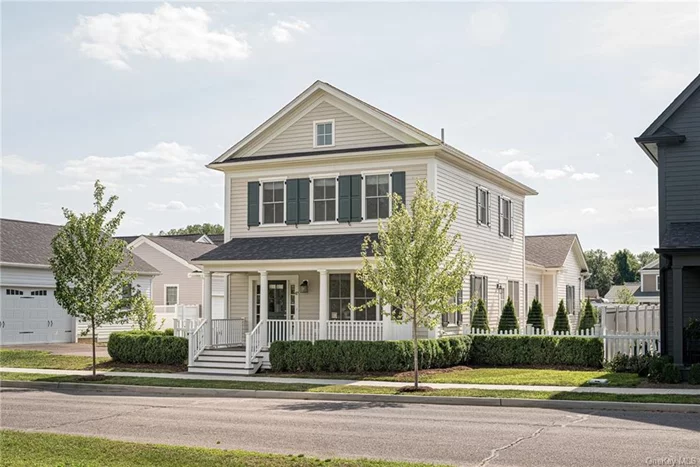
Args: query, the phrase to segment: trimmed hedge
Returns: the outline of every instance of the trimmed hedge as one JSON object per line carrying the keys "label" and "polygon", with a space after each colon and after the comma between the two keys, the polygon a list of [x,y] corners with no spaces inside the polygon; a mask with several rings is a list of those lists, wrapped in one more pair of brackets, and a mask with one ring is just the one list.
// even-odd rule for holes
{"label": "trimmed hedge", "polygon": [[181,365],[187,363],[188,353],[188,342],[186,338],[172,336],[159,331],[123,331],[110,334],[107,349],[110,356],[114,361],[125,363],[139,363],[160,364]]}
{"label": "trimmed hedge", "polygon": [[552,336],[488,336],[473,336],[471,355],[469,362],[474,365],[495,366],[512,366],[516,365],[533,366],[570,366],[592,368],[602,368],[604,353],[602,339]]}
{"label": "trimmed hedge", "polygon": [[[279,372],[328,372],[353,373],[407,371],[413,369],[413,342],[409,340],[369,342],[355,341],[339,341],[324,340],[313,343],[305,341],[274,342],[270,348],[270,359],[272,371]],[[438,339],[427,339],[418,341],[419,364],[421,369],[449,367],[466,364],[470,353],[471,339],[468,335]]]}

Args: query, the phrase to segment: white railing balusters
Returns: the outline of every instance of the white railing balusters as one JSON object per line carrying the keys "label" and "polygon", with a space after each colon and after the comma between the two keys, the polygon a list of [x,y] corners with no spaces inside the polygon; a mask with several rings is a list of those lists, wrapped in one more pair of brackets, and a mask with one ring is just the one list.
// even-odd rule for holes
{"label": "white railing balusters", "polygon": [[245,334],[246,367],[247,368],[252,368],[252,362],[259,354],[266,343],[267,327],[265,320],[261,320],[254,328],[253,330]]}
{"label": "white railing balusters", "polygon": [[206,320],[203,320],[194,330],[188,332],[188,365],[193,365],[196,359],[205,347],[206,339]]}
{"label": "white railing balusters", "polygon": [[244,319],[240,318],[236,319],[216,319],[212,320],[212,346],[232,346],[241,345],[245,343],[243,330],[244,328]]}

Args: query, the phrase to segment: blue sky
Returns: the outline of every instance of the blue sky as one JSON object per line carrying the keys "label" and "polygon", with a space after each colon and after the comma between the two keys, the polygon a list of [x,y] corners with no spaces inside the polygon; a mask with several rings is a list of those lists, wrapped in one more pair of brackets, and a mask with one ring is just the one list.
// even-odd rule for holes
{"label": "blue sky", "polygon": [[121,234],[147,233],[202,222],[223,222],[223,175],[203,167],[316,80],[322,79],[436,136],[444,126],[447,142],[535,188],[541,194],[526,201],[526,233],[579,233],[584,248],[648,250],[657,245],[656,208],[656,168],[633,141],[700,70],[700,7],[695,3],[652,4],[574,3],[244,3],[2,3],[2,217],[61,223],[61,206],[87,211],[91,201],[91,183],[99,176],[120,199],[119,206],[127,212]]}

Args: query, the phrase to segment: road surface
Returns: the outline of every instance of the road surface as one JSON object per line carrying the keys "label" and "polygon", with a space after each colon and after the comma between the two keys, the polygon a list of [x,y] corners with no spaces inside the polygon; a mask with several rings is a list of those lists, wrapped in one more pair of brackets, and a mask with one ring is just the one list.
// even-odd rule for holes
{"label": "road surface", "polygon": [[444,463],[458,465],[492,465],[557,466],[580,465],[641,466],[669,459],[693,459],[700,466],[700,415],[664,413],[609,411],[581,411],[517,408],[422,405],[381,403],[181,397],[147,397],[136,395],[111,395],[103,393],[73,393],[6,388],[0,391],[0,422],[3,428],[107,437],[118,440],[197,446],[328,457],[360,457]]}

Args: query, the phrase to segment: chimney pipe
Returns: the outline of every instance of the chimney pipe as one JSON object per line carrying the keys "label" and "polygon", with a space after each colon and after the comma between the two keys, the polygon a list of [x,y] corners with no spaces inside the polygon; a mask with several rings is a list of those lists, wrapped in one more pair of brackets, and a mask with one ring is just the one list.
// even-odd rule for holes
{"label": "chimney pipe", "polygon": [[441,142],[444,143],[445,143],[445,129],[443,128],[441,128]]}

